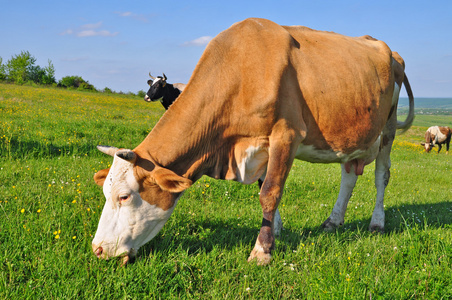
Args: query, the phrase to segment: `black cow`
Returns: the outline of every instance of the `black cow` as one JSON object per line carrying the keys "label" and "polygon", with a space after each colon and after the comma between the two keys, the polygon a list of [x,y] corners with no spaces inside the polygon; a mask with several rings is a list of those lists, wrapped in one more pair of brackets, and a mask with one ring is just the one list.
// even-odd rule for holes
{"label": "black cow", "polygon": [[186,85],[181,83],[177,83],[173,84],[167,83],[167,77],[163,72],[163,76],[153,77],[149,72],[151,79],[147,82],[150,87],[144,99],[144,100],[148,102],[155,101],[160,101],[166,110],[167,110],[172,103],[173,103],[183,90]]}

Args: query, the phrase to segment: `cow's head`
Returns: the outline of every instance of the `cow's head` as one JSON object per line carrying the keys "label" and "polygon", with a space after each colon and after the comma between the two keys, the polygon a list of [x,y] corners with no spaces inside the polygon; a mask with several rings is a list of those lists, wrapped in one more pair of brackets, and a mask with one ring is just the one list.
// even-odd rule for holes
{"label": "cow's head", "polygon": [[149,75],[152,78],[147,82],[150,87],[146,95],[144,100],[148,102],[161,100],[163,97],[164,93],[164,89],[167,83],[166,81],[167,79],[166,75],[163,72],[163,76],[153,77],[150,72]]}
{"label": "cow's head", "polygon": [[153,238],[159,232],[171,215],[177,202],[183,191],[191,185],[192,181],[186,178],[182,177],[167,169],[156,165],[150,161],[141,158],[131,150],[120,150],[114,147],[98,146],[99,150],[114,157],[113,163],[110,169],[101,170],[94,175],[94,180],[98,185],[103,186],[103,190],[106,200],[95,236],[92,242],[92,248],[96,256],[104,258],[119,256],[123,258],[123,263],[127,263],[130,257],[134,256],[139,248]]}
{"label": "cow's head", "polygon": [[422,146],[424,146],[425,151],[428,153],[432,150],[434,146],[433,143],[421,143]]}
{"label": "cow's head", "polygon": [[421,143],[421,145],[423,145],[425,150],[427,153],[431,151],[434,146],[431,132],[428,129],[425,134],[425,143]]}

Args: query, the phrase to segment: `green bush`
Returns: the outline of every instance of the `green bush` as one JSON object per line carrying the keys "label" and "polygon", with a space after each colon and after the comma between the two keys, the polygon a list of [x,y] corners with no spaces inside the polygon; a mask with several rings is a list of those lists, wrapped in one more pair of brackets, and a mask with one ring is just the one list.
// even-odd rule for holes
{"label": "green bush", "polygon": [[90,84],[87,82],[83,82],[79,84],[78,90],[82,90],[97,91],[94,86]]}
{"label": "green bush", "polygon": [[6,66],[2,64],[2,59],[0,56],[0,80],[2,81],[6,80]]}
{"label": "green bush", "polygon": [[85,91],[83,90],[95,91],[97,91],[96,90],[93,85],[89,84],[89,82],[84,80],[82,77],[78,76],[67,76],[63,78],[58,82],[58,86],[68,88],[76,88],[74,89]]}
{"label": "green bush", "polygon": [[65,76],[58,82],[58,86],[68,88],[78,88],[83,81],[84,83],[84,81],[81,77],[77,76]]}
{"label": "green bush", "polygon": [[110,88],[106,87],[101,91],[104,93],[108,94],[112,94],[113,92]]}
{"label": "green bush", "polygon": [[41,84],[42,83],[42,79],[45,75],[45,70],[43,69],[39,66],[30,66],[29,69],[28,73],[26,77],[27,81],[31,81],[35,83]]}
{"label": "green bush", "polygon": [[14,82],[18,84],[22,84],[27,81],[29,73],[33,71],[33,67],[36,60],[28,51],[23,51],[19,54],[14,56],[7,62],[5,67],[8,80]]}
{"label": "green bush", "polygon": [[13,56],[4,66],[0,58],[0,80],[7,80],[19,84],[23,84],[27,82],[31,81],[36,84],[45,84],[50,85],[56,82],[55,77],[55,69],[50,59],[48,62],[48,66],[43,68],[42,69],[39,65],[35,65],[36,58],[31,55],[28,51],[23,51],[18,55]]}
{"label": "green bush", "polygon": [[41,78],[41,82],[44,84],[48,85],[52,85],[56,83],[55,74],[55,69],[50,59],[48,61],[48,66],[44,68],[45,73]]}
{"label": "green bush", "polygon": [[142,90],[141,90],[137,92],[137,96],[141,98],[144,98],[146,96],[146,92]]}

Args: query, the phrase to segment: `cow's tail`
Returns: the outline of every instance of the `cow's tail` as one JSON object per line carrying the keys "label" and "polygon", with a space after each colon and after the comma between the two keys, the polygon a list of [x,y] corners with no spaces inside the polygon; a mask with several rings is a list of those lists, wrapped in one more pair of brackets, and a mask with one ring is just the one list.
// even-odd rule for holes
{"label": "cow's tail", "polygon": [[415,114],[414,113],[414,97],[407,77],[405,73],[404,75],[404,79],[403,83],[404,85],[409,98],[409,111],[406,120],[402,122],[403,121],[397,121],[397,129],[402,129],[401,133],[402,133],[409,129],[413,123]]}

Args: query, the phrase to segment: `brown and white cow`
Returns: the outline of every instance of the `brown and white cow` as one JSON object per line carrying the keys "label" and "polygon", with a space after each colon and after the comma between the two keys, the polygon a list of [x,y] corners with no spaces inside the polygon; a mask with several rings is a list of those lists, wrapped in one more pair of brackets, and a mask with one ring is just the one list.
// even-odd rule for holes
{"label": "brown and white cow", "polygon": [[428,128],[425,134],[425,143],[421,143],[424,147],[426,152],[430,152],[436,144],[437,146],[438,144],[438,154],[441,150],[444,143],[446,146],[446,154],[448,154],[451,138],[452,134],[452,130],[448,127],[433,126]]}
{"label": "brown and white cow", "polygon": [[[364,166],[376,159],[375,184],[377,189],[376,202],[369,229],[380,231],[384,229],[384,192],[390,177],[390,153],[396,130],[409,128],[414,118],[414,101],[408,81],[404,74],[404,61],[383,42],[369,37],[349,37],[330,32],[318,31],[299,26],[281,26],[267,20],[252,18],[235,24],[221,33],[209,43],[184,91],[159,121],[142,143],[132,150],[101,146],[99,150],[114,157],[111,168],[99,171],[94,176],[95,182],[102,186],[106,201],[92,245],[94,253],[101,258],[120,256],[125,262],[158,233],[170,216],[184,191],[203,175],[219,179],[234,180],[247,184],[263,179],[259,198],[263,213],[262,225],[249,261],[256,259],[259,264],[269,264],[279,219],[277,210],[290,169],[295,158],[315,163],[341,163],[342,175],[339,196],[330,216],[323,224],[327,230],[343,224],[347,204],[359,175],[363,174]],[[398,122],[396,117],[399,89],[404,82],[410,101],[410,111],[406,122]]]}

